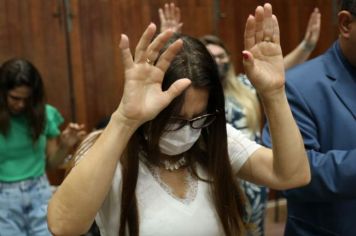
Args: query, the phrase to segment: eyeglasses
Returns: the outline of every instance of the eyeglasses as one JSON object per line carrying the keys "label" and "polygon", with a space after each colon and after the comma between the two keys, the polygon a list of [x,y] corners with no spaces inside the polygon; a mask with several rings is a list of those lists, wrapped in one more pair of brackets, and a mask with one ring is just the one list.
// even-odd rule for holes
{"label": "eyeglasses", "polygon": [[216,113],[207,114],[197,117],[194,118],[189,120],[178,117],[173,117],[169,118],[169,121],[167,126],[165,130],[168,131],[174,131],[178,130],[182,128],[186,125],[189,124],[191,128],[196,129],[201,129],[206,127],[210,125],[215,121],[218,111],[214,112]]}

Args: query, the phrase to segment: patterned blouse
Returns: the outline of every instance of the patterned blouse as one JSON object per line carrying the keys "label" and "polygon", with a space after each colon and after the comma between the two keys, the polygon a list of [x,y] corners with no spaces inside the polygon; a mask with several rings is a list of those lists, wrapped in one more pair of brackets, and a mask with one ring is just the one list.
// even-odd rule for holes
{"label": "patterned blouse", "polygon": [[[246,210],[249,214],[247,222],[248,223],[253,225],[246,235],[250,236],[260,236],[264,235],[264,222],[265,210],[267,202],[268,191],[266,187],[258,186],[246,181],[240,180],[240,185],[248,200],[249,206]],[[226,118],[227,122],[231,124],[234,128],[238,129],[244,133],[249,139],[260,143],[260,132],[254,132],[247,127],[246,112],[241,106],[238,101],[234,98],[230,96],[225,96],[225,110]],[[237,80],[244,85],[252,90],[253,93],[257,93],[256,92],[246,75],[241,74],[237,76]]]}

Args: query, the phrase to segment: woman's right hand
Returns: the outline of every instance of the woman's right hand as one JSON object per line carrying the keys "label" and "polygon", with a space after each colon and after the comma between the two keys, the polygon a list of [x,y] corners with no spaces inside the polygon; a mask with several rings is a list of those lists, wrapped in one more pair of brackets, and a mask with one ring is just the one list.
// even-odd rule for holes
{"label": "woman's right hand", "polygon": [[116,112],[117,115],[126,122],[133,123],[138,126],[145,122],[154,118],[161,111],[177,96],[183,92],[192,82],[188,79],[180,79],[173,83],[167,91],[162,91],[162,83],[164,75],[172,60],[183,45],[183,41],[179,39],[173,43],[159,56],[159,52],[164,46],[172,35],[172,31],[168,30],[159,34],[152,42],[156,29],[156,25],[151,23],[146,29],[136,47],[134,60],[129,47],[129,39],[124,33],[121,37],[120,47],[125,71],[125,82],[123,95],[119,106]]}
{"label": "woman's right hand", "polygon": [[165,9],[159,8],[159,13],[160,25],[161,27],[160,32],[163,32],[167,30],[172,30],[173,32],[180,33],[183,25],[183,23],[179,21],[181,20],[181,16],[179,7],[176,7],[174,3],[169,3],[171,4],[166,3],[163,8]]}
{"label": "woman's right hand", "polygon": [[283,58],[280,43],[280,33],[277,19],[273,13],[271,4],[267,3],[262,6],[258,6],[255,11],[255,15],[251,15],[247,18],[244,37],[245,50],[243,52],[243,62],[246,75],[254,86],[261,97],[261,98],[265,98],[272,94],[279,93],[284,90],[285,76]]}

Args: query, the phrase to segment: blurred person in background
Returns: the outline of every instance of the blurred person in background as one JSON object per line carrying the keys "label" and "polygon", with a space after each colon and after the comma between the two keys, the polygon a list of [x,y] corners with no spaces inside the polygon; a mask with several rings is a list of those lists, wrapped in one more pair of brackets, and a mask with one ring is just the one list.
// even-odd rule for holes
{"label": "blurred person in background", "polygon": [[[335,235],[346,236],[353,236],[356,232],[356,190],[355,186],[356,180],[356,0],[341,0],[338,15],[338,24],[339,37],[325,53],[318,57],[288,71],[286,75],[286,88],[288,100],[297,123],[301,131],[311,167],[312,177],[311,183],[305,187],[289,190],[284,192],[287,202],[288,217],[285,232],[287,236]],[[263,143],[269,146],[272,144],[268,129],[270,125],[265,127],[262,138]]]}
{"label": "blurred person in background", "polygon": [[72,123],[61,133],[58,126],[64,121],[61,115],[53,106],[46,104],[44,88],[41,75],[31,62],[23,59],[12,59],[3,63],[0,69],[0,207],[0,235],[33,236],[51,235],[47,226],[47,207],[48,201],[51,196],[51,189],[45,173],[46,168],[57,168],[67,156],[75,144],[79,142],[84,135],[83,125]]}

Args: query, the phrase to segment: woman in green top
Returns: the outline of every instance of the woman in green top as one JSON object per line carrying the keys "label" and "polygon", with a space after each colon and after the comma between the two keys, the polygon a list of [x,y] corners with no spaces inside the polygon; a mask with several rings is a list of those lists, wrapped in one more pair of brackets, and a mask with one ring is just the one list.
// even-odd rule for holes
{"label": "woman in green top", "polygon": [[30,62],[20,59],[15,59],[5,62],[0,69],[0,206],[0,223],[1,235],[14,235],[19,236],[26,235],[33,236],[52,235],[48,232],[46,219],[47,209],[47,202],[51,195],[50,187],[45,174],[45,167],[54,168],[61,164],[71,149],[85,134],[83,130],[83,125],[71,124],[61,133],[58,126],[63,122],[62,116],[54,107],[45,104],[45,95],[42,80],[38,71]]}

